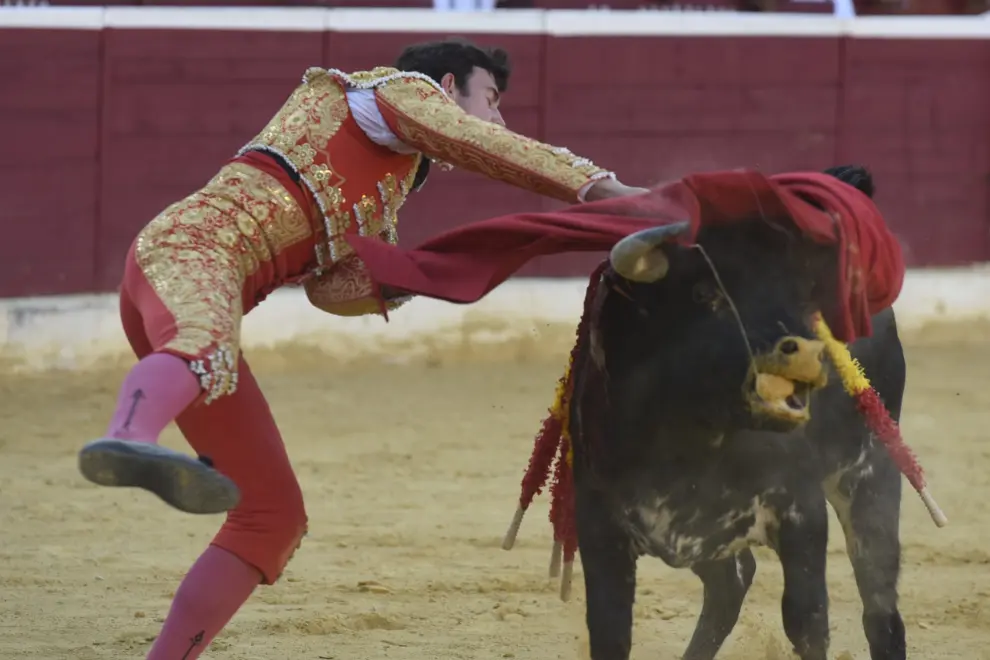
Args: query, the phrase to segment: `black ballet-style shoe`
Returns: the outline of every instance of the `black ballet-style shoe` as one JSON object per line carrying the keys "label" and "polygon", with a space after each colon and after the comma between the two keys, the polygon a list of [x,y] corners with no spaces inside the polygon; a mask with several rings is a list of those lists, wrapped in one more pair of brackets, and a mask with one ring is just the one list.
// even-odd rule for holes
{"label": "black ballet-style shoe", "polygon": [[103,437],[86,445],[79,453],[79,470],[86,479],[101,486],[142,488],[154,494],[176,509],[193,514],[212,514],[223,513],[235,507],[240,499],[239,489],[233,481],[213,468],[210,459],[193,457],[152,443],[138,442]]}

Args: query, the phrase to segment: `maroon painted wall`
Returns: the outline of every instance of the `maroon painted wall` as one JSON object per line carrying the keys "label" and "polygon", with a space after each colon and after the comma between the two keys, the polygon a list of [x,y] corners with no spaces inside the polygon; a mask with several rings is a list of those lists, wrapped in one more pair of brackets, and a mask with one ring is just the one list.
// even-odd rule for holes
{"label": "maroon painted wall", "polygon": [[0,124],[6,128],[0,155],[0,297],[89,290],[93,288],[100,195],[99,147],[101,92],[101,38],[98,32],[78,30],[0,30]]}
{"label": "maroon painted wall", "polygon": [[[519,131],[571,149],[617,171],[628,184],[649,184],[697,170],[749,166],[771,171],[825,167],[838,162],[862,162],[874,168],[879,188],[878,203],[903,241],[912,267],[990,261],[990,41],[823,38],[550,37],[545,35],[477,35],[476,41],[506,45],[518,66],[504,109],[508,122]],[[0,297],[115,290],[123,255],[135,232],[161,209],[199,186],[274,113],[308,66],[319,64],[350,70],[391,62],[402,46],[434,34],[302,33],[163,30],[0,30],[0,119],[8,129],[0,165],[0,214],[5,232],[0,245]],[[555,204],[464,172],[435,173],[422,193],[414,195],[403,211],[399,230],[408,245],[456,224],[523,209],[550,208]],[[544,259],[528,267],[526,275],[585,275],[596,256]]]}

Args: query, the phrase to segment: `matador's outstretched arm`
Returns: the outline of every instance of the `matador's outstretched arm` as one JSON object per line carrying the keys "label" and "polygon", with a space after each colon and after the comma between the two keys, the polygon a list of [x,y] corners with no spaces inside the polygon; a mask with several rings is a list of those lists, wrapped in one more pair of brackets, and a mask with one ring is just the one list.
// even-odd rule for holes
{"label": "matador's outstretched arm", "polygon": [[543,195],[570,203],[583,201],[583,193],[599,179],[616,177],[587,159],[576,156],[567,149],[551,146],[508,130],[504,127],[467,114],[439,88],[420,78],[409,77],[391,80],[375,88],[376,101],[386,123],[402,142],[419,150],[428,157]]}

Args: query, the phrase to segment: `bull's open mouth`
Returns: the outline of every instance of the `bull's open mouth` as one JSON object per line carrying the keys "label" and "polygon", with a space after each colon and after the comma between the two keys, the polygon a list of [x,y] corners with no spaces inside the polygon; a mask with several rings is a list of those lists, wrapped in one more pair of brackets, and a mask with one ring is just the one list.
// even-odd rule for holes
{"label": "bull's open mouth", "polygon": [[825,347],[822,342],[795,336],[786,336],[778,340],[772,350],[754,358],[744,389],[752,414],[765,420],[775,420],[790,425],[798,426],[810,420],[810,404],[813,392],[825,386],[828,379],[822,356]]}
{"label": "bull's open mouth", "polygon": [[806,383],[795,383],[795,393],[786,398],[785,402],[790,409],[801,411],[806,410],[809,406],[811,390],[811,386]]}
{"label": "bull's open mouth", "polygon": [[773,374],[761,373],[755,375],[750,392],[750,405],[754,412],[762,415],[796,423],[802,423],[810,419],[810,402],[814,384],[794,380]]}

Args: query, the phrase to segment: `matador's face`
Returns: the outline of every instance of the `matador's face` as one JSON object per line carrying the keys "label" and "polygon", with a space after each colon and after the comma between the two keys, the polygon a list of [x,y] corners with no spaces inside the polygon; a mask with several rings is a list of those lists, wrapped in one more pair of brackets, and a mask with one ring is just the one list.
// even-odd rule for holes
{"label": "matador's face", "polygon": [[501,96],[491,72],[476,66],[461,89],[457,87],[453,74],[446,74],[441,81],[441,85],[447,93],[466,113],[484,120],[504,126],[505,122],[500,112],[499,107]]}

